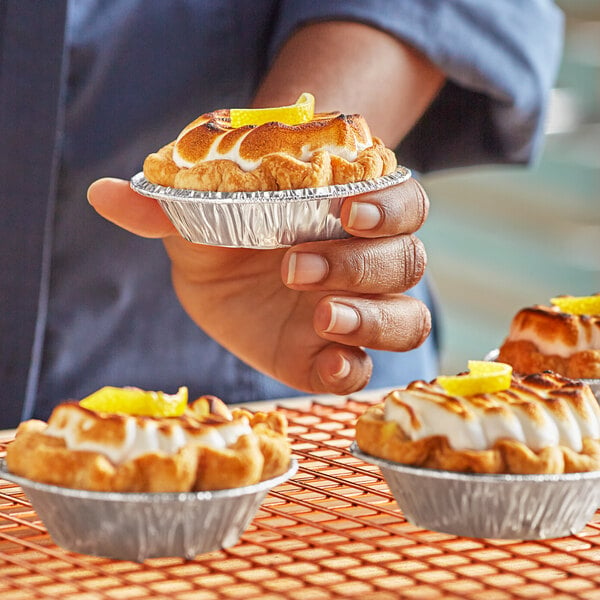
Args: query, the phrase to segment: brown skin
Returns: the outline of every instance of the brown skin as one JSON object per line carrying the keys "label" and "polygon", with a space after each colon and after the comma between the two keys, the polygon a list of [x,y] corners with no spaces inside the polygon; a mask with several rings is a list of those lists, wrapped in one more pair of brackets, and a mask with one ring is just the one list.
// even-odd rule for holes
{"label": "brown skin", "polygon": [[388,147],[395,148],[425,111],[444,83],[444,74],[420,53],[384,32],[354,22],[324,22],[310,25],[298,30],[283,47],[269,73],[258,90],[254,103],[256,107],[280,106],[293,103],[302,92],[307,91],[315,95],[318,111],[338,111],[349,114],[358,113],[365,117],[374,135],[380,137]]}
{"label": "brown skin", "polygon": [[[419,346],[430,332],[430,317],[425,305],[403,294],[421,279],[427,262],[422,243],[413,235],[426,220],[429,199],[414,179],[384,191],[348,198],[343,205],[341,219],[347,231],[354,236],[349,239],[307,243],[280,250],[230,249],[191,244],[180,237],[155,201],[135,194],[124,180],[102,179],[92,183],[87,194],[91,204],[102,216],[137,235],[162,239],[172,262],[173,285],[184,308],[199,327],[229,350],[255,368],[305,392],[348,394],[367,385],[373,365],[362,347],[403,352]],[[443,85],[443,75],[421,55],[383,32],[356,23],[329,22],[310,25],[296,32],[283,48],[257,94],[254,106],[275,106],[293,103],[303,90],[314,93],[318,111],[337,110],[364,115],[374,134],[393,147],[412,127]],[[361,229],[349,227],[351,204],[357,201],[375,206],[380,215],[379,223]],[[306,268],[301,256],[296,258],[296,284],[290,280],[290,259],[294,253],[321,258],[316,268]],[[333,326],[332,311],[341,304],[354,319],[338,318]],[[318,273],[314,282],[306,283],[308,274]]]}

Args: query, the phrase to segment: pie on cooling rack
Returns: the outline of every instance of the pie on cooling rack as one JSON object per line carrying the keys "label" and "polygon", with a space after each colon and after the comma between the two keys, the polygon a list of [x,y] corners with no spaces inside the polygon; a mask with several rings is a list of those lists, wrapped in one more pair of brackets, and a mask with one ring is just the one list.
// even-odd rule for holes
{"label": "pie on cooling rack", "polygon": [[36,420],[25,421],[18,427],[14,441],[8,445],[6,458],[9,471],[32,480],[72,488],[102,491],[135,492],[178,492],[223,489],[249,485],[285,472],[290,463],[290,448],[286,433],[288,421],[277,411],[253,413],[240,409],[231,410],[220,400],[211,396],[204,396],[189,404],[182,415],[170,417],[143,416],[91,410],[74,401],[57,405],[47,422]]}
{"label": "pie on cooling rack", "polygon": [[[520,310],[513,318],[508,335],[499,349],[498,361],[511,364],[516,371],[524,374],[550,370],[575,379],[593,379],[600,378],[600,314],[575,314],[566,312],[558,306],[535,305]],[[563,299],[567,300],[571,297],[561,297],[557,300]]]}
{"label": "pie on cooling rack", "polygon": [[391,173],[398,167],[395,155],[379,138],[372,136],[365,120],[360,114],[347,115],[337,112],[317,113],[307,122],[291,125],[273,121],[261,124],[232,127],[229,109],[220,109],[202,115],[186,126],[175,140],[147,157],[143,166],[144,176],[152,183],[168,187],[206,191],[234,192],[239,191],[267,191],[319,187],[367,180]]}
{"label": "pie on cooling rack", "polygon": [[405,388],[393,391],[386,396],[383,403],[369,408],[356,422],[356,440],[359,447],[368,454],[400,463],[428,468],[465,472],[529,474],[540,473],[562,473],[600,470],[600,408],[589,386],[579,381],[574,381],[550,372],[525,376],[513,375],[508,390],[462,397],[449,394],[436,382],[414,381]]}

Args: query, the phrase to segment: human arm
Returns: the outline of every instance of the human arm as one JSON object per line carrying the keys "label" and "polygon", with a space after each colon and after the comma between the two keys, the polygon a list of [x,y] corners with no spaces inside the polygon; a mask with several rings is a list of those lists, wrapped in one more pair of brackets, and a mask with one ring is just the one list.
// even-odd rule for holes
{"label": "human arm", "polygon": [[[477,0],[454,0],[447,2],[436,0],[310,0],[303,2],[283,0],[271,51],[276,52],[290,33],[305,24],[333,20],[356,20],[386,32],[419,52],[444,73],[445,83],[435,99],[396,148],[399,161],[422,173],[442,169],[492,163],[530,164],[539,156],[543,143],[543,132],[550,91],[558,71],[562,54],[564,15],[553,0],[496,0],[492,2]],[[390,111],[404,112],[408,107],[404,101],[389,106]]]}
{"label": "human arm", "polygon": [[[324,332],[323,321],[328,324],[328,297],[339,289],[328,287],[329,272],[319,283],[299,288],[287,283],[287,268],[290,254],[307,247],[297,247],[279,254],[284,274],[277,280],[271,277],[278,271],[261,256],[263,271],[255,270],[246,251],[235,252],[230,259],[213,249],[189,249],[176,238],[166,239],[167,247],[176,239],[170,250],[180,297],[195,321],[216,339],[252,365],[300,389],[344,393],[357,389],[369,378],[369,363],[360,346],[403,351],[418,344],[428,327],[428,318],[420,305],[398,294],[415,283],[422,273],[425,257],[421,246],[407,234],[421,224],[426,211],[426,200],[413,182],[397,188],[406,191],[406,203],[399,200],[384,202],[381,196],[369,198],[366,204],[376,209],[372,214],[381,214],[381,221],[371,230],[347,228],[356,237],[349,240],[310,246],[312,253],[322,255],[339,270],[336,283],[353,306],[358,308],[359,328],[348,335]],[[247,271],[254,275],[253,282],[240,280],[236,293],[202,278],[218,265],[223,273],[242,256],[248,256]],[[469,137],[469,146],[455,153],[449,152],[453,140],[432,136],[420,148],[422,154],[452,159],[461,160],[479,140]],[[404,267],[395,279],[389,274],[393,263],[390,257],[403,256],[397,261]],[[434,133],[444,133],[449,122],[433,123]],[[199,273],[184,267],[186,257],[192,256]],[[154,234],[138,222],[132,228],[145,235]],[[344,78],[337,69],[333,84],[339,87]],[[342,357],[352,366],[342,378],[338,375],[344,371]],[[341,216],[348,225],[349,206],[348,201]],[[350,107],[349,112],[372,112],[362,104],[359,110]],[[272,313],[288,319],[277,323],[271,318]],[[489,151],[500,158],[502,154],[497,145]],[[368,291],[372,285],[381,291],[375,297]],[[380,93],[382,87],[388,89],[386,80],[372,92]],[[249,323],[240,319],[240,314],[252,315]],[[357,80],[354,63],[350,77],[353,83]],[[358,245],[372,235],[372,245]],[[274,291],[266,303],[264,291]],[[486,142],[483,129],[475,132]],[[306,49],[305,57],[314,52],[312,46]],[[376,124],[373,129],[376,134],[383,135]],[[293,101],[294,96],[285,98],[284,104]],[[481,151],[474,151],[479,160],[483,156]],[[311,90],[320,98],[320,88]],[[389,237],[385,246],[380,235]],[[423,118],[418,125],[432,119]],[[399,127],[395,135],[403,136]],[[502,111],[496,111],[496,122]],[[367,283],[367,275],[375,275]],[[409,120],[403,127],[412,127]],[[343,249],[345,243],[354,244]],[[370,86],[361,86],[362,92]]]}
{"label": "human arm", "polygon": [[[303,244],[288,250],[267,251],[217,248],[190,244],[173,233],[173,228],[153,201],[134,195],[123,181],[102,180],[90,187],[89,200],[103,216],[143,236],[162,237],[172,262],[172,278],[180,300],[195,323],[225,347],[251,365],[293,387],[310,392],[351,393],[368,383],[372,363],[362,347],[402,351],[418,346],[429,332],[430,316],[422,303],[402,294],[422,277],[426,261],[423,245],[412,235],[425,221],[428,205],[424,192],[414,180],[383,193],[354,198],[367,213],[354,211],[354,228],[350,226],[351,201],[342,208],[342,221],[354,238]],[[314,62],[293,66],[297,84],[285,80],[285,63],[306,52],[330,36],[331,25],[319,24],[306,28],[290,39],[291,49],[284,48],[276,65],[259,92],[259,100],[268,104],[293,102],[297,89],[309,89],[330,108],[341,103],[341,109],[350,111],[355,102],[344,95],[351,92],[339,84],[358,75],[351,49],[359,34],[364,45],[375,48],[381,42],[392,55],[389,63],[369,62],[364,66],[365,77],[380,64],[388,69],[394,64],[404,63],[393,89],[400,90],[402,77],[414,78],[413,62],[422,60],[384,33],[350,23],[344,36],[339,25],[335,25],[338,43],[332,56],[321,55],[320,59],[337,60],[336,79],[310,78],[319,71]],[[357,111],[366,111],[368,117],[377,113],[376,102],[369,106],[369,99],[376,96],[376,87],[371,87],[372,94],[357,99]],[[435,74],[429,94],[433,96],[442,78]],[[406,124],[384,125],[380,126],[390,134]],[[319,280],[307,284],[306,276],[317,273],[322,269]],[[374,215],[380,218],[375,224],[367,221]],[[427,102],[418,91],[423,108]],[[290,263],[295,264],[293,281]]]}
{"label": "human arm", "polygon": [[305,91],[311,91],[316,95],[317,112],[338,111],[346,114],[359,113],[365,117],[373,133],[382,139],[388,147],[395,148],[423,114],[443,84],[445,79],[442,71],[412,47],[381,30],[356,22],[327,21],[314,23],[300,28],[281,49],[266,77],[260,86],[253,103],[256,107],[285,105]]}

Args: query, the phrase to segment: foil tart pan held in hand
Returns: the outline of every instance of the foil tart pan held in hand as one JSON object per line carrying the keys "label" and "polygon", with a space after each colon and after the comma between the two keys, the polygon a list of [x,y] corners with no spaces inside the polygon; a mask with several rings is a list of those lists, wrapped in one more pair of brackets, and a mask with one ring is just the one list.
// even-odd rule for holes
{"label": "foil tart pan held in hand", "polygon": [[254,517],[269,490],[290,478],[297,471],[297,461],[293,458],[288,470],[279,476],[245,487],[211,491],[176,493],[127,493],[86,491],[45,484],[14,475],[8,471],[4,459],[0,459],[0,477],[20,485],[54,542],[68,551],[142,563],[147,558],[168,557],[182,557],[191,559],[198,555],[235,545]]}
{"label": "foil tart pan held in hand", "polygon": [[208,192],[171,188],[152,184],[140,172],[132,178],[130,184],[133,190],[142,195],[156,199],[182,236],[190,242],[208,245],[243,248],[270,249],[291,246],[298,243],[348,237],[341,224],[340,212],[343,201],[346,197],[381,190],[408,180],[411,176],[410,170],[400,166],[395,172],[375,179],[327,187],[255,192]]}
{"label": "foil tart pan held in hand", "polygon": [[565,537],[580,532],[592,518],[600,502],[600,471],[554,475],[497,475],[473,474],[412,467],[363,453],[354,442],[350,450],[355,457],[379,467],[400,509],[408,521],[423,528],[464,537],[479,538],[531,540]]}

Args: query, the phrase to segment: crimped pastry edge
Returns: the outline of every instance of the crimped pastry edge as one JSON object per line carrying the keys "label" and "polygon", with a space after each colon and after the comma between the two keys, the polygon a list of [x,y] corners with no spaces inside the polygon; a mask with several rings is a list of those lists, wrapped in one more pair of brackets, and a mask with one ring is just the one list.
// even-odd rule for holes
{"label": "crimped pastry edge", "polygon": [[567,357],[543,354],[533,342],[524,340],[512,340],[508,339],[500,346],[497,360],[511,365],[517,373],[527,374],[550,370],[572,379],[595,379],[600,378],[600,350],[591,349],[575,352]]}
{"label": "crimped pastry edge", "polygon": [[309,161],[303,161],[281,152],[266,155],[257,168],[246,172],[233,161],[225,159],[203,161],[189,168],[179,167],[172,159],[174,142],[165,145],[156,152],[149,154],[144,161],[143,168],[144,176],[152,183],[166,187],[204,191],[234,192],[239,191],[269,191],[323,187],[373,179],[393,172],[397,167],[396,157],[392,150],[388,149],[379,138],[373,136],[373,145],[359,152],[355,161],[348,161],[325,150],[316,150]]}
{"label": "crimped pastry edge", "polygon": [[150,452],[117,465],[98,452],[69,450],[62,439],[43,434],[47,424],[43,421],[33,419],[20,424],[13,441],[8,444],[6,452],[6,464],[10,472],[30,480],[57,486],[103,492],[189,492],[228,489],[251,485],[272,478],[285,472],[290,464],[291,451],[287,437],[287,422],[284,416],[274,411],[270,413],[254,413],[233,409],[232,418],[248,417],[253,433],[240,436],[235,444],[220,451],[201,444],[188,444],[172,455],[159,452]]}

